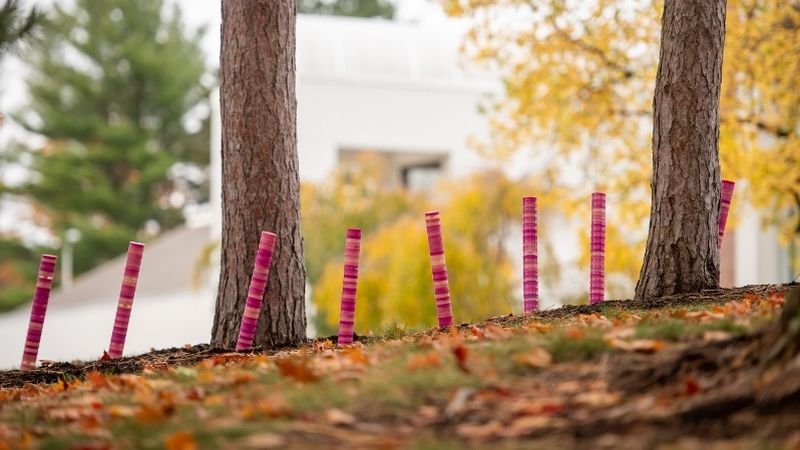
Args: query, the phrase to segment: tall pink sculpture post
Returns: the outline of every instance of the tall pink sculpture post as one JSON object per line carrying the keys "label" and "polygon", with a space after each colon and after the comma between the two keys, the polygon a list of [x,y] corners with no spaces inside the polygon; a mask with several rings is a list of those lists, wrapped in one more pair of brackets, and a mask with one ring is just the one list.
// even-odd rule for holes
{"label": "tall pink sculpture post", "polygon": [[144,244],[131,241],[129,245],[122,283],[119,296],[114,325],[112,332],[108,353],[109,358],[116,359],[122,357],[136,288],[143,254]]}
{"label": "tall pink sculpture post", "polygon": [[338,342],[339,345],[347,345],[353,342],[357,287],[359,264],[361,237],[361,229],[347,229],[344,257],[343,282],[341,300]]}
{"label": "tall pink sculpture post", "polygon": [[247,298],[241,324],[240,331],[236,346],[237,351],[246,350],[252,348],[256,331],[259,315],[267,283],[270,265],[276,239],[276,234],[264,231],[261,234]]}
{"label": "tall pink sculpture post", "polygon": [[523,254],[523,310],[526,315],[538,309],[538,263],[537,208],[537,201],[536,197],[523,197],[522,224]]}
{"label": "tall pink sculpture post", "polygon": [[37,360],[40,341],[51,289],[53,281],[53,276],[57,259],[54,255],[45,254],[41,256],[37,280],[32,305],[28,329],[25,342],[21,364],[21,370],[28,370],[34,368]]}
{"label": "tall pink sculpture post", "polygon": [[442,234],[439,213],[438,211],[425,212],[428,242],[432,273],[434,293],[435,297],[439,327],[449,327],[452,323],[452,314],[450,294],[449,290]]}
{"label": "tall pink sculpture post", "polygon": [[604,297],[605,277],[605,239],[606,235],[605,224],[606,218],[605,209],[606,205],[604,193],[596,192],[592,194],[591,201],[592,216],[591,217],[591,242],[590,265],[590,289],[589,296],[590,304],[595,304],[603,301]]}
{"label": "tall pink sculpture post", "polygon": [[722,242],[725,231],[726,225],[735,185],[735,182],[730,180],[722,180],[721,185],[721,194],[719,214],[718,225],[718,246],[721,247]]}

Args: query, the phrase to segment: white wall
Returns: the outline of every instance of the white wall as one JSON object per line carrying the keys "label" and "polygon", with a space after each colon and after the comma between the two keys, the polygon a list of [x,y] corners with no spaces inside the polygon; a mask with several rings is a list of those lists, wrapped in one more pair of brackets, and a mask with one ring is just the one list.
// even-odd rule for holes
{"label": "white wall", "polygon": [[321,182],[336,168],[339,148],[348,148],[425,153],[446,153],[450,155],[446,170],[449,175],[462,175],[482,167],[478,155],[467,146],[470,136],[485,138],[489,132],[486,120],[476,109],[481,96],[473,90],[428,85],[421,83],[384,83],[350,80],[329,80],[299,76],[297,89],[298,103],[298,145],[301,180]]}
{"label": "white wall", "polygon": [[[125,347],[125,356],[145,353],[153,348],[160,349],[209,342],[214,312],[214,294],[208,289],[195,292],[187,292],[157,296],[142,296],[134,300]],[[116,310],[116,297],[74,306],[51,305],[47,312],[38,356],[39,360],[70,361],[75,359],[88,360],[98,359],[108,347]],[[26,336],[30,304],[9,313],[0,315],[0,340],[3,344],[0,353],[0,369],[19,368]]]}

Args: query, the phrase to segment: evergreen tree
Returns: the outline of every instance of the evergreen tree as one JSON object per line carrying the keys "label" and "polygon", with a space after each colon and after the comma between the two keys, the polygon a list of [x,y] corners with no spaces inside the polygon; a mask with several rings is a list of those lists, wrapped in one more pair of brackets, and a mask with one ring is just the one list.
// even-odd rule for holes
{"label": "evergreen tree", "polygon": [[392,19],[395,11],[393,4],[386,0],[298,0],[298,11],[301,13],[345,16],[362,17],[382,17],[388,19]]}
{"label": "evergreen tree", "polygon": [[58,237],[71,227],[81,231],[82,238],[75,248],[75,272],[80,273],[125,250],[127,241],[140,236],[145,225],[158,229],[168,229],[182,223],[181,207],[193,197],[199,200],[201,186],[180,175],[180,168],[193,167],[198,170],[207,164],[209,150],[205,125],[187,129],[189,115],[198,115],[207,102],[207,90],[200,81],[207,72],[199,42],[203,31],[186,33],[178,8],[166,12],[162,0],[143,0],[135,2],[124,0],[77,0],[72,7],[56,6],[43,31],[42,42],[30,55],[31,74],[27,80],[32,103],[18,119],[24,126],[48,139],[46,147],[30,151],[31,180],[19,189],[48,214],[52,231]]}
{"label": "evergreen tree", "polygon": [[18,0],[6,0],[0,7],[0,58],[17,44],[31,35],[41,18],[39,10],[34,8],[25,12],[20,5]]}

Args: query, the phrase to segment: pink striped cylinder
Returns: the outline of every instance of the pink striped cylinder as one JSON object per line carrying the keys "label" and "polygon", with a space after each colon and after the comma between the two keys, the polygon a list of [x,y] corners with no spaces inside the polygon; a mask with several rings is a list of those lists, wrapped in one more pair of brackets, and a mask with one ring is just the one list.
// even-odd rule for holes
{"label": "pink striped cylinder", "polygon": [[522,222],[523,258],[523,310],[526,315],[538,309],[538,241],[537,228],[537,201],[536,197],[523,197]]}
{"label": "pink striped cylinder", "polygon": [[592,214],[591,219],[590,287],[589,298],[590,304],[594,304],[604,301],[605,262],[606,216],[606,201],[604,193],[596,192],[592,194],[591,201]]}
{"label": "pink striped cylinder", "polygon": [[445,257],[441,227],[439,213],[438,211],[425,212],[426,225],[433,282],[434,293],[436,304],[439,328],[452,326],[452,312]]}
{"label": "pink striped cylinder", "polygon": [[257,324],[264,295],[266,289],[271,260],[277,236],[273,233],[264,231],[261,234],[247,298],[241,324],[240,331],[236,346],[237,351],[246,350],[252,348],[257,327]]}
{"label": "pink striped cylinder", "polygon": [[721,247],[724,234],[735,185],[735,182],[730,180],[722,180],[721,185],[721,194],[719,214],[718,225],[718,247]]}
{"label": "pink striped cylinder", "polygon": [[45,254],[40,257],[40,262],[36,285],[34,294],[28,328],[21,364],[21,370],[28,370],[34,368],[37,360],[40,341],[51,289],[53,281],[53,276],[57,259],[54,255]]}
{"label": "pink striped cylinder", "polygon": [[339,346],[353,343],[353,336],[355,316],[357,286],[361,238],[361,229],[347,229],[344,257],[343,282],[341,300],[338,342]]}
{"label": "pink striped cylinder", "polygon": [[108,354],[110,358],[115,359],[122,357],[136,288],[143,254],[144,244],[131,241],[129,244],[125,268],[116,312],[114,325],[109,346]]}

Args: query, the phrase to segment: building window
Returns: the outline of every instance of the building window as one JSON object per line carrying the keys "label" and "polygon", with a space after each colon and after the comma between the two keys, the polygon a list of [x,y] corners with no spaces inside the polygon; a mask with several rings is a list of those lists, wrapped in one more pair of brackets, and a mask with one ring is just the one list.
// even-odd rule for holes
{"label": "building window", "polygon": [[353,149],[348,148],[339,150],[339,166],[347,171],[351,168],[362,168],[367,167],[372,171],[381,172],[380,181],[386,188],[403,188],[413,192],[425,192],[431,190],[437,182],[441,179],[445,172],[447,160],[447,153],[443,152],[434,153],[426,152]]}

